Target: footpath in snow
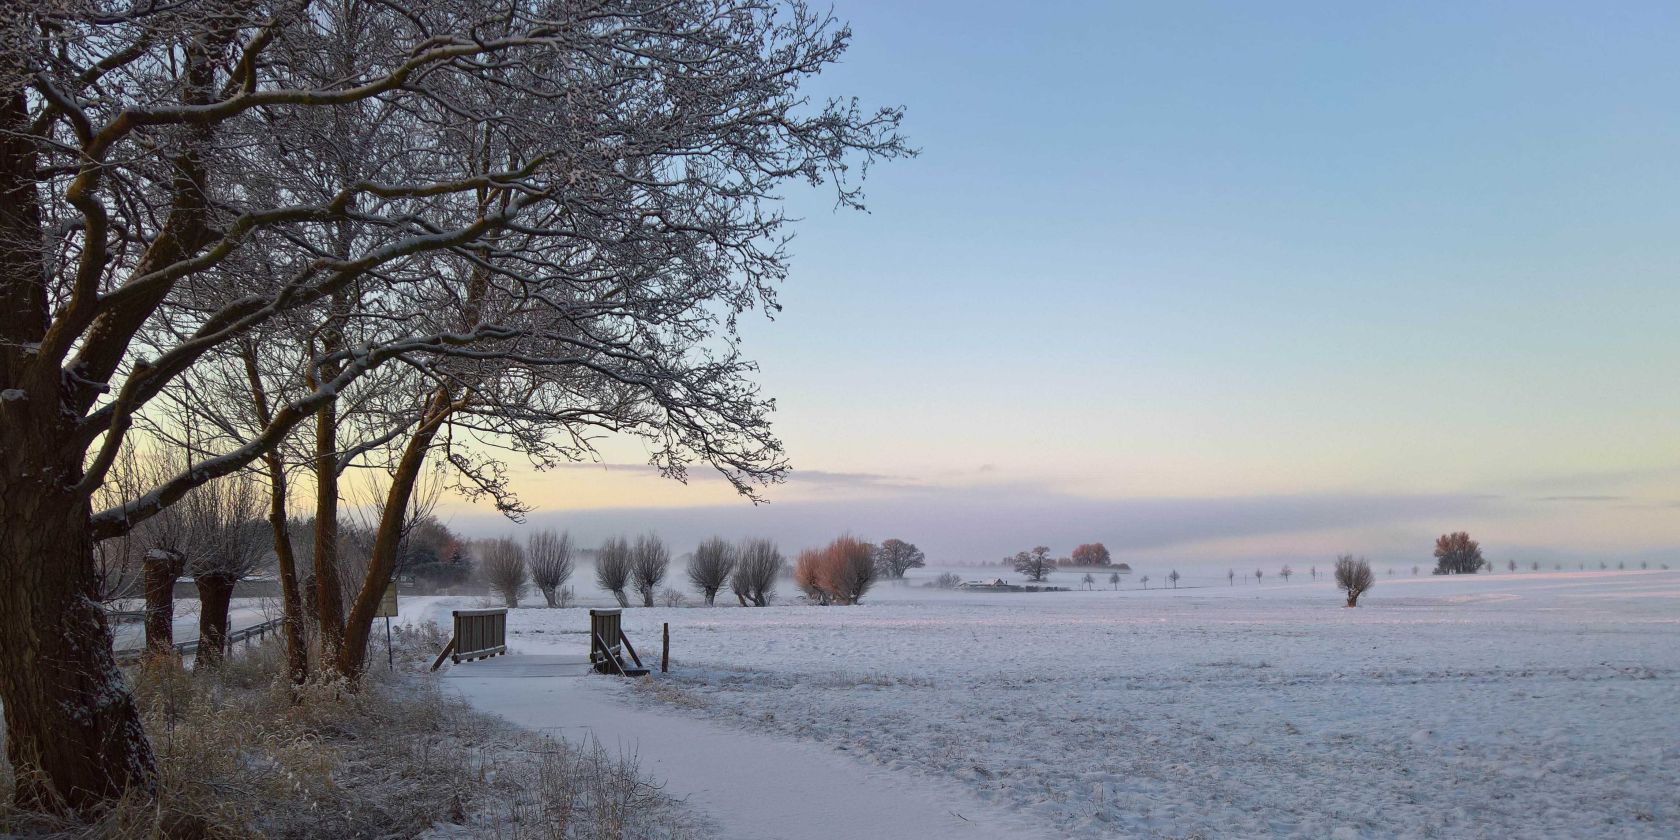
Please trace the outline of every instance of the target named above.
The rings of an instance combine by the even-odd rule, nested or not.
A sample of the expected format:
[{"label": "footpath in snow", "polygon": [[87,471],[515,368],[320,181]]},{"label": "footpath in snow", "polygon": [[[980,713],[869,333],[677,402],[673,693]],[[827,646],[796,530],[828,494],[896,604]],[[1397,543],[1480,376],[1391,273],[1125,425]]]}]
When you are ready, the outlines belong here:
[{"label": "footpath in snow", "polygon": [[819,837],[835,840],[879,840],[890,837],[975,840],[1048,836],[980,801],[957,785],[863,763],[821,745],[767,736],[730,728],[676,713],[638,707],[620,678],[588,675],[584,656],[514,654],[455,666],[445,673],[445,684],[479,708],[526,727],[582,744],[592,737],[610,751],[636,756],[644,773],[664,786],[665,793],[692,805],[717,827],[719,836],[749,840]]}]

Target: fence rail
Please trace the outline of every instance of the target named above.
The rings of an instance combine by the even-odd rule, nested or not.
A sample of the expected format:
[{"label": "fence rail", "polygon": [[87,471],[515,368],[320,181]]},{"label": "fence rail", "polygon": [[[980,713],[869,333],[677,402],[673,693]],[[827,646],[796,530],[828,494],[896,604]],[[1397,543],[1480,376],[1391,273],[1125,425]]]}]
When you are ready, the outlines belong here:
[{"label": "fence rail", "polygon": [[[284,622],[285,618],[277,618],[229,632],[227,639],[227,648],[230,649],[236,643],[264,637],[268,632],[277,631]],[[129,664],[139,660],[147,654],[147,648],[142,647],[135,649],[122,649],[113,652],[119,664]],[[196,639],[175,643],[172,646],[178,655],[195,654],[198,650],[201,643]]]}]

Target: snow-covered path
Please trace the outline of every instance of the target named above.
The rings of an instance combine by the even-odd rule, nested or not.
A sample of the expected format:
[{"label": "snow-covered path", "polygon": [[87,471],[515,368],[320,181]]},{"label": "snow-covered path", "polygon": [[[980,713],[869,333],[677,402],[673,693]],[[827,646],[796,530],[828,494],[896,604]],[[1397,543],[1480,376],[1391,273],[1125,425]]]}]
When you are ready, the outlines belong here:
[{"label": "snow-covered path", "polygon": [[717,836],[753,840],[818,837],[835,840],[879,840],[891,837],[976,840],[1043,836],[1014,817],[983,804],[959,786],[862,763],[822,745],[760,735],[682,715],[650,710],[627,695],[628,687],[622,679],[587,675],[583,656],[516,654],[457,666],[445,673],[445,683],[477,707],[520,725],[582,743],[593,737],[610,751],[636,755],[644,772],[665,786],[665,793],[688,802],[713,823]]}]

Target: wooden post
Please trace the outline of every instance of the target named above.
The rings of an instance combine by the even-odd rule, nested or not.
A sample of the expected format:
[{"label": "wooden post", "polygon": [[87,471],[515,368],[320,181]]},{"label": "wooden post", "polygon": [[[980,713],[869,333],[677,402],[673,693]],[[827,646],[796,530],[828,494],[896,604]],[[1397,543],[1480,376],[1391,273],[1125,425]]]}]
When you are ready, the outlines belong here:
[{"label": "wooden post", "polygon": [[662,624],[662,644],[661,667],[661,673],[668,673],[669,653],[669,624],[667,622]]}]

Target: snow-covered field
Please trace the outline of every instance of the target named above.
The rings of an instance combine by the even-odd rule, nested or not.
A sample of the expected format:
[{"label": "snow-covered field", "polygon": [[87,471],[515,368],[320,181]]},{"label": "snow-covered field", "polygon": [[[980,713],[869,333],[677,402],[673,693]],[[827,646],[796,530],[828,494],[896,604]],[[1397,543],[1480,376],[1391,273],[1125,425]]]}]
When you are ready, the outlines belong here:
[{"label": "snow-covered field", "polygon": [[[1194,588],[992,595],[946,593],[915,587],[882,587],[861,607],[627,609],[626,630],[644,653],[657,649],[659,622],[671,622],[674,669],[652,688],[629,691],[605,677],[587,681],[651,709],[824,745],[912,786],[929,777],[956,782],[1006,815],[1073,837],[1680,837],[1680,573],[1627,571],[1382,578],[1358,610],[1349,610],[1323,579]],[[583,610],[519,609],[509,619],[516,653],[581,653],[585,647]],[[442,617],[465,599],[420,599],[405,614]],[[1051,582],[1074,586],[1078,576],[1063,572]]]}]

